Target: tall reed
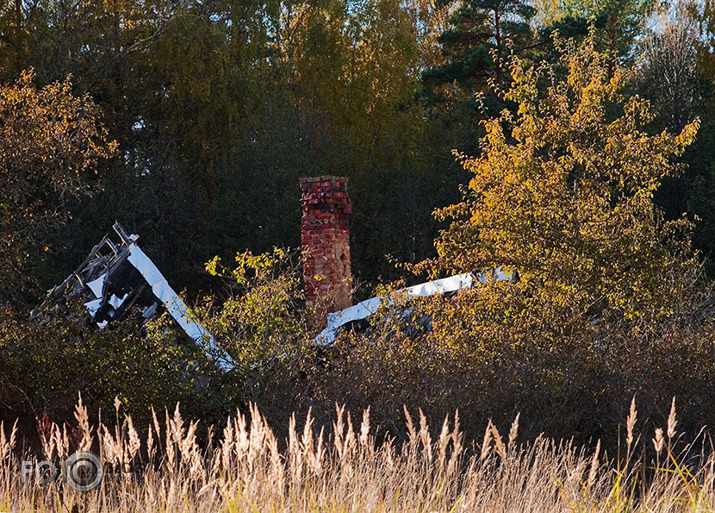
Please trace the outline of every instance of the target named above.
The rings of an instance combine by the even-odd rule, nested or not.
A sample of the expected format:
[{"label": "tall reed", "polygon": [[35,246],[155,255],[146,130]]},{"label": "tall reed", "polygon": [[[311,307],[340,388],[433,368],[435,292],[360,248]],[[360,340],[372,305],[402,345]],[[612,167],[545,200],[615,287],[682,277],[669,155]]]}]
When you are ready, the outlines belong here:
[{"label": "tall reed", "polygon": [[[255,405],[245,414],[238,412],[227,420],[220,437],[209,430],[208,444],[202,447],[197,440],[198,421],[185,422],[177,405],[173,413],[165,412],[163,422],[154,413],[152,424],[142,436],[117,400],[114,427],[108,427],[100,418],[95,431],[80,397],[75,410],[76,426],[47,425],[42,431],[42,454],[35,455],[18,448],[18,429],[0,424],[0,511],[202,512],[401,511],[429,512],[480,511],[585,511],[616,512],[715,511],[715,458],[711,451],[696,451],[692,444],[676,454],[677,424],[674,402],[665,432],[659,427],[652,438],[636,436],[637,413],[634,399],[626,424],[626,443],[621,458],[602,455],[599,443],[593,451],[541,437],[530,443],[518,443],[518,416],[504,438],[495,425],[489,422],[481,447],[467,448],[460,431],[458,414],[445,419],[438,430],[433,430],[423,412],[414,415],[405,410],[407,439],[399,444],[395,439],[376,439],[368,410],[356,420],[342,407],[338,407],[330,430],[317,427],[310,412],[305,419],[290,418],[288,440],[279,441]],[[76,492],[61,480],[42,485],[35,479],[20,482],[22,460],[62,460],[74,450],[97,450],[107,472],[98,488],[88,492]]]}]

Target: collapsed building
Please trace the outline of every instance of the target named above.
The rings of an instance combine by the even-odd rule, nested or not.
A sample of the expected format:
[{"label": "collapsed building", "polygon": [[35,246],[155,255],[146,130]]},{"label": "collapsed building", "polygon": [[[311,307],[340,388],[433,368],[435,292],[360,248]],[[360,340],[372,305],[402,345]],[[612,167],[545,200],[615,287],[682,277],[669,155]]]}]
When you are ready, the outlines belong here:
[{"label": "collapsed building", "polygon": [[[355,326],[378,311],[381,305],[392,302],[391,298],[374,297],[353,305],[352,280],[350,258],[350,242],[349,219],[352,208],[347,192],[348,179],[344,177],[329,176],[300,179],[303,208],[301,227],[301,238],[303,258],[303,270],[306,300],[309,305],[318,307],[319,323],[324,328],[315,339],[318,344],[331,345],[340,331],[350,326]],[[464,288],[468,288],[492,279],[508,280],[511,276],[497,269],[491,272],[474,274],[465,273],[412,286],[395,291],[396,295],[411,296],[431,296],[437,294],[453,294]]]},{"label": "collapsed building", "polygon": [[165,311],[169,313],[178,326],[197,343],[203,345],[224,371],[234,367],[230,356],[217,345],[213,337],[192,315],[184,302],[168,283],[157,267],[138,245],[139,235],[128,235],[118,222],[112,226],[118,238],[114,240],[107,233],[75,271],[60,284],[49,291],[46,298],[33,315],[45,312],[56,315],[67,302],[80,300],[97,326],[102,329],[125,318],[133,308],[138,309],[145,322],[155,318]]},{"label": "collapsed building", "polygon": [[[138,246],[138,235],[128,235],[118,222],[112,227],[117,236],[114,240],[107,233],[75,271],[62,283],[49,291],[46,298],[34,315],[44,312],[57,315],[67,302],[80,300],[95,324],[102,329],[125,318],[132,309],[138,309],[146,323],[166,311],[186,334],[205,349],[223,371],[234,368],[233,360],[217,343],[209,331],[195,318],[152,261]],[[302,205],[301,237],[306,304],[316,309],[316,324],[324,329],[314,339],[318,345],[332,345],[341,330],[357,325],[378,311],[381,305],[392,302],[392,298],[376,297],[354,304],[350,255],[350,217],[352,208],[347,192],[347,177],[322,176],[300,179]],[[491,279],[504,280],[511,277],[498,269],[486,274],[461,274],[401,289],[396,294],[406,296],[429,296],[437,294],[451,294]]]}]

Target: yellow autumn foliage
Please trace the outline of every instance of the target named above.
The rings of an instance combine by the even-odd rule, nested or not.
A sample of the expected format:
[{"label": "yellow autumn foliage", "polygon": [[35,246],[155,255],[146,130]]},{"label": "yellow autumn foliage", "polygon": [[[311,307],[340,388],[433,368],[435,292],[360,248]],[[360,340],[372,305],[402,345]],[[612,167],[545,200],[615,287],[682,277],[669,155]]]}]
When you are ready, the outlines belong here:
[{"label": "yellow autumn foliage", "polygon": [[[663,178],[676,175],[682,168],[674,161],[694,141],[700,120],[691,121],[680,133],[648,133],[648,125],[653,119],[649,103],[637,96],[626,98],[623,93],[630,72],[620,68],[611,73],[609,57],[594,48],[593,34],[582,45],[556,40],[561,59],[558,65],[528,66],[515,55],[508,64],[513,81],[502,97],[516,108],[484,122],[486,134],[481,141],[481,154],[475,157],[459,155],[465,169],[473,174],[463,201],[438,211],[438,217],[453,220],[436,243],[440,256],[434,269],[472,272],[499,268],[513,275],[514,281],[508,286],[522,308],[557,309],[568,318],[588,316],[608,307],[631,319],[658,319],[672,315],[690,280],[697,263],[690,250],[690,221],[686,218],[667,221],[652,199]],[[563,66],[567,71],[565,79],[557,81],[557,66]]]},{"label": "yellow autumn foliage", "polygon": [[30,279],[21,273],[27,272],[26,264],[38,247],[47,250],[45,237],[47,230],[62,224],[69,216],[68,199],[89,193],[87,177],[95,172],[99,160],[113,155],[117,148],[116,142],[110,142],[107,131],[98,120],[99,114],[97,108],[89,96],[74,96],[70,79],[39,88],[34,85],[33,71],[24,71],[14,85],[0,85],[0,202],[0,276],[0,298],[16,298]]}]

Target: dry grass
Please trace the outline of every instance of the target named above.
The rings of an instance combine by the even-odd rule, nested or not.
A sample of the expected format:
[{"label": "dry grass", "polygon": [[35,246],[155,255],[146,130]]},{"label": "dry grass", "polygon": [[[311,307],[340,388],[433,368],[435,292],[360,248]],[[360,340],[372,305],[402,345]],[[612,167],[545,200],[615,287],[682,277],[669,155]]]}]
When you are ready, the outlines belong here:
[{"label": "dry grass", "polygon": [[[128,415],[112,429],[100,422],[95,433],[80,399],[76,409],[77,429],[48,424],[42,431],[43,459],[60,460],[76,449],[99,448],[102,461],[111,468],[98,489],[86,493],[76,492],[60,482],[44,485],[19,480],[21,460],[31,455],[18,455],[17,430],[0,424],[0,511],[73,511],[134,512],[185,511],[229,512],[328,511],[413,511],[424,512],[481,511],[497,512],[514,511],[713,511],[715,504],[715,457],[686,448],[679,457],[673,456],[677,424],[674,405],[665,432],[659,429],[642,443],[634,433],[638,416],[633,402],[626,424],[627,435],[623,458],[608,459],[600,452],[600,443],[593,452],[542,438],[528,444],[517,444],[518,417],[505,440],[493,424],[488,425],[482,445],[474,450],[464,448],[457,415],[444,421],[439,431],[432,432],[424,415],[414,418],[406,412],[408,440],[400,445],[393,440],[377,441],[372,433],[369,410],[364,413],[359,425],[339,407],[331,431],[318,430],[309,414],[299,429],[296,417],[290,419],[289,437],[283,449],[257,408],[229,419],[219,440],[212,436],[207,447],[201,448],[196,437],[198,422],[185,422],[178,408],[161,423],[157,416],[145,436],[139,435]],[[120,403],[116,403],[117,420],[121,418]]]}]

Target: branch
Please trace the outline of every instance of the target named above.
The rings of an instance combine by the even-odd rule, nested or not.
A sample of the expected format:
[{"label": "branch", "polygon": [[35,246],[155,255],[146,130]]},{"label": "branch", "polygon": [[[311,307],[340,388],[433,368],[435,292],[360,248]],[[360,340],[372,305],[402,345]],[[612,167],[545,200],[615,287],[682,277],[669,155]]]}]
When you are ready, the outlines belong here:
[{"label": "branch", "polygon": [[172,15],[166,22],[151,35],[134,43],[121,53],[123,55],[127,55],[139,50],[141,46],[155,39],[161,35],[165,32],[166,28],[173,19],[174,15]]}]

